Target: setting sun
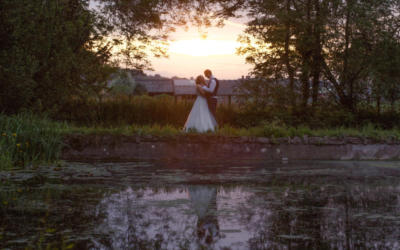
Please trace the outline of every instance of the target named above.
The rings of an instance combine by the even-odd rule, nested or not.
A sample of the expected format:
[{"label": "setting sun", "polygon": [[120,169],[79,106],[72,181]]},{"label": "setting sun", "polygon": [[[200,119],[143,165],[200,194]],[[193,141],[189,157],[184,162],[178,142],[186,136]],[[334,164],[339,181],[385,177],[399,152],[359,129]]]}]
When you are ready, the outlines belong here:
[{"label": "setting sun", "polygon": [[171,42],[170,49],[169,49],[171,53],[181,54],[193,56],[201,56],[222,55],[230,55],[235,54],[235,50],[241,45],[238,42],[229,40],[219,40],[197,39],[190,40],[182,40]]}]

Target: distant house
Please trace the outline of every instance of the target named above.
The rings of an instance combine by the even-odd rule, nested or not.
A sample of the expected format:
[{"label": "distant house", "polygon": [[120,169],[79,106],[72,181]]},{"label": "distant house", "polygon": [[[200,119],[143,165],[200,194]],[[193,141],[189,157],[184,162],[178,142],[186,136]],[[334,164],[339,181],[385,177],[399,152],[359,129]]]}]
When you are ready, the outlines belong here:
[{"label": "distant house", "polygon": [[220,83],[217,95],[222,103],[229,104],[229,106],[232,102],[236,102],[238,94],[238,87],[240,86],[241,82],[240,80],[219,80]]},{"label": "distant house", "polygon": [[138,74],[133,77],[136,83],[142,85],[150,96],[160,95],[162,94],[173,95],[174,91],[174,88],[172,80],[167,78],[161,77],[160,75],[150,76],[143,74]]},{"label": "distant house", "polygon": [[[236,98],[238,95],[237,88],[240,84],[241,80],[219,80],[219,88],[217,94],[217,96],[219,103],[230,104],[233,102],[236,102]],[[193,80],[186,80],[186,83],[182,81],[174,80],[174,88],[175,90],[174,95],[180,100],[194,99],[196,96],[196,89],[195,84]]]},{"label": "distant house", "polygon": [[[145,88],[148,95],[152,96],[164,94],[175,96],[176,101],[185,100],[193,100],[197,97],[195,82],[193,79],[189,79],[174,77],[172,79],[163,77],[159,75],[151,76],[138,72],[137,74],[132,76],[135,83],[139,84]],[[245,81],[254,81],[256,85],[260,82],[266,82],[266,79],[252,79],[248,77],[235,80],[219,80],[220,85],[217,95],[218,103],[228,104],[237,103],[240,94],[238,90],[239,86]],[[326,83],[321,81],[319,92],[321,99],[327,96],[329,91],[326,88]],[[288,79],[274,80],[270,83],[279,86],[288,87],[289,83]],[[297,80],[295,82],[297,92],[301,90],[301,83]],[[311,102],[311,96],[308,101]]]},{"label": "distant house", "polygon": [[136,81],[146,88],[148,95],[152,96],[164,94],[171,95],[175,94],[174,93],[174,88],[173,81],[169,79],[148,79],[146,80]]},{"label": "distant house", "polygon": [[[150,96],[153,96],[162,94],[166,94],[175,96],[177,101],[182,100],[194,100],[197,96],[196,92],[195,81],[192,79],[186,79],[175,77],[172,79],[165,78],[158,76],[147,76],[142,74],[134,76],[134,80],[146,88],[147,92]],[[231,104],[231,103],[236,101],[237,92],[236,90],[239,85],[241,81],[239,80],[220,80],[219,91],[218,89],[217,98],[219,99],[219,103]]]},{"label": "distant house", "polygon": [[175,96],[177,100],[188,100],[195,99],[196,95],[197,97],[195,81],[194,80],[182,79],[175,79],[173,80],[174,84],[174,96]]}]

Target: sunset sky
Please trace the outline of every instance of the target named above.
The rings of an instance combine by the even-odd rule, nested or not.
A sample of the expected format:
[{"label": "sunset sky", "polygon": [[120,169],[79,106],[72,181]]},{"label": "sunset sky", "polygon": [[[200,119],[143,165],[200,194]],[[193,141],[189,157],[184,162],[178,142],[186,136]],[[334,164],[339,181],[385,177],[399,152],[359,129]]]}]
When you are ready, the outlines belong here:
[{"label": "sunset sky", "polygon": [[192,28],[187,31],[179,28],[176,33],[171,34],[171,44],[169,50],[169,58],[161,58],[163,59],[153,58],[152,60],[154,71],[146,73],[153,74],[158,74],[169,77],[175,76],[184,77],[194,77],[202,73],[206,68],[210,68],[213,72],[215,76],[221,79],[236,79],[248,74],[251,65],[245,64],[245,60],[243,56],[239,56],[235,54],[236,48],[241,45],[237,41],[238,35],[242,33],[246,26],[237,21],[227,21],[224,27],[220,28],[210,28],[206,30],[207,34],[207,38],[203,39],[201,34],[197,28]]},{"label": "sunset sky", "polygon": [[[245,63],[245,57],[236,55],[235,50],[241,45],[237,41],[238,36],[245,30],[244,19],[236,19],[234,20],[226,20],[224,28],[211,28],[204,30],[207,34],[206,40],[195,26],[186,30],[180,28],[175,32],[170,35],[170,39],[169,58],[151,58],[152,64],[154,71],[146,71],[146,73],[151,75],[158,74],[168,77],[178,76],[181,77],[195,77],[208,68],[212,70],[215,76],[221,79],[236,79],[247,75],[251,66]],[[98,4],[95,0],[90,0],[90,8],[95,9]]]}]

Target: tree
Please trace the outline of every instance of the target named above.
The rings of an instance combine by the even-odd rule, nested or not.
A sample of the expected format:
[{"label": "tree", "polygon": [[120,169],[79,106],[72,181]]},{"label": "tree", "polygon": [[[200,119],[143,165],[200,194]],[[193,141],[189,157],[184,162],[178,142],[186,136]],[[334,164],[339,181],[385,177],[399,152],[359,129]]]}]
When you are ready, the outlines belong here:
[{"label": "tree", "polygon": [[[287,78],[289,82],[301,82],[302,107],[306,109],[311,89],[311,94],[313,106],[317,105],[321,80],[328,83],[327,89],[332,93],[339,104],[351,111],[356,111],[357,105],[365,94],[366,84],[370,79],[370,73],[375,64],[376,54],[380,51],[382,31],[398,36],[399,12],[400,1],[396,0],[363,1],[355,0],[321,0],[261,1],[256,0],[247,2],[244,7],[248,9],[248,15],[251,19],[241,40],[245,45],[237,52],[247,56],[247,62],[254,64],[253,73],[256,77],[271,78]],[[289,91],[293,92],[294,88],[290,87]],[[395,64],[389,66],[395,68]]]},{"label": "tree", "polygon": [[395,102],[400,99],[400,71],[398,70],[400,67],[400,43],[398,39],[389,34],[383,34],[382,39],[378,45],[379,50],[375,51],[374,58],[374,66],[370,72],[370,76],[372,83],[372,93],[376,101],[377,105],[377,110],[380,114],[382,98],[390,103],[391,112],[395,111]]},{"label": "tree", "polygon": [[177,26],[187,26],[191,24],[200,28],[222,25],[224,17],[233,16],[235,11],[241,6],[242,0],[237,1],[219,0],[206,1],[202,0],[139,0],[135,1],[127,0],[96,0],[99,3],[98,12],[108,24],[112,28],[113,40],[120,48],[119,53],[115,54],[119,64],[123,64],[126,67],[133,67],[139,69],[152,69],[149,59],[149,54],[158,57],[164,57],[168,56],[166,51],[167,39],[170,32],[174,31]]},{"label": "tree", "polygon": [[211,8],[217,4],[225,6],[224,15],[229,15],[230,1],[214,1],[160,0],[98,0],[98,8],[89,9],[89,0],[2,0],[0,4],[0,112],[14,113],[24,109],[51,111],[55,112],[71,98],[86,98],[91,95],[101,93],[106,86],[107,79],[116,67],[122,65],[128,68],[151,69],[148,55],[167,56],[163,42],[176,25],[185,25],[188,21],[200,26],[209,26],[214,22],[219,23],[221,19],[214,15]]},{"label": "tree", "polygon": [[0,97],[0,110],[9,113],[17,112],[23,108],[28,109],[55,111],[68,99],[72,96],[81,96],[91,91],[98,91],[112,69],[107,64],[110,54],[110,45],[97,44],[106,33],[107,27],[100,23],[98,16],[88,10],[88,1],[72,0],[55,0],[51,1],[37,0],[5,0],[0,2],[0,28],[2,32],[0,40],[0,78],[1,82]]},{"label": "tree", "polygon": [[[278,79],[287,78],[289,82],[289,87],[291,106],[295,108],[298,98],[296,92],[301,93],[301,107],[306,109],[310,95],[310,89],[312,89],[311,95],[313,106],[317,103],[319,88],[321,70],[320,65],[322,49],[321,41],[323,33],[324,11],[325,4],[318,1],[311,0],[303,1],[249,1],[246,7],[250,9],[249,16],[253,19],[249,23],[244,35],[240,39],[244,46],[238,50],[239,54],[246,55],[248,63],[253,63],[255,66],[252,73],[257,77],[272,78]],[[310,84],[312,78],[312,86]]]}]

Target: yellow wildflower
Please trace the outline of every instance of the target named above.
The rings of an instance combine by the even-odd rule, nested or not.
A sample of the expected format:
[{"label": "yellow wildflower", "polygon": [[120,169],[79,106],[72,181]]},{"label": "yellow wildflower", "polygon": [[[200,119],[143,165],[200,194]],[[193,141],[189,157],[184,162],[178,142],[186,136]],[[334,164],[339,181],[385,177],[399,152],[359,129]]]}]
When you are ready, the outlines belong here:
[{"label": "yellow wildflower", "polygon": [[18,147],[20,147],[22,145],[19,143],[15,145]]},{"label": "yellow wildflower", "polygon": [[12,136],[16,137],[18,135],[15,133],[13,133]]}]

